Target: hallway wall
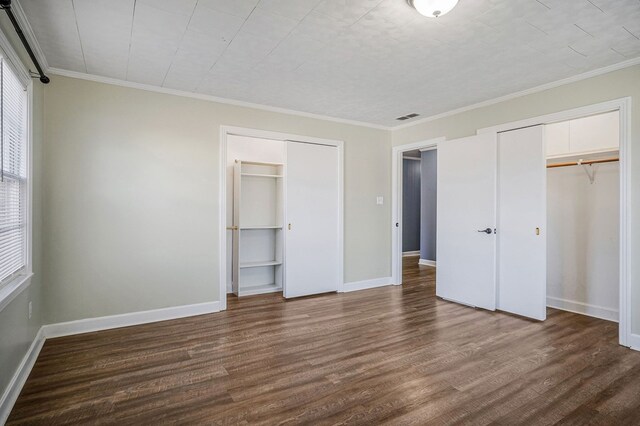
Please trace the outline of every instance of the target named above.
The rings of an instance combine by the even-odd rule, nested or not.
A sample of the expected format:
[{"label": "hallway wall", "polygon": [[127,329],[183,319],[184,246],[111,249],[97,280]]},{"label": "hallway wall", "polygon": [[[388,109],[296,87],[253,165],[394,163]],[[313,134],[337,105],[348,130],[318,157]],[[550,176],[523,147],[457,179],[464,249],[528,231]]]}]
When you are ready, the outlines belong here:
[{"label": "hallway wall", "polygon": [[422,151],[421,170],[421,224],[420,259],[427,260],[436,261],[436,234],[437,218],[436,214],[437,210],[437,150]]},{"label": "hallway wall", "polygon": [[420,251],[421,217],[421,160],[403,159],[403,223],[403,252]]}]

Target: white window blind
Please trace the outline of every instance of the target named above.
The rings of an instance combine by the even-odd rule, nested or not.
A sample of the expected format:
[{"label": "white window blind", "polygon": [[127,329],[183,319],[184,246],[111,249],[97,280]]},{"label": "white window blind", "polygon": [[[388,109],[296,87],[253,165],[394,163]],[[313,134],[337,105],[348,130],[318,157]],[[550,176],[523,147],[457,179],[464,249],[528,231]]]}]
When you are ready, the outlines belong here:
[{"label": "white window blind", "polygon": [[27,255],[26,232],[27,208],[27,154],[26,131],[26,100],[27,96],[23,85],[4,59],[0,57],[0,191],[0,286],[6,283],[15,275],[25,270]]}]

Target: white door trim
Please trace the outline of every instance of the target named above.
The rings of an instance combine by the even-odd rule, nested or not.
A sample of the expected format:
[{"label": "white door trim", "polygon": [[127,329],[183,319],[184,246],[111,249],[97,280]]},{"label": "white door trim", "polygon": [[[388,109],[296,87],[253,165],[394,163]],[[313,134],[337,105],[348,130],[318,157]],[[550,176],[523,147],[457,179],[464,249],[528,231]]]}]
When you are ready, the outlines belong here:
[{"label": "white door trim", "polygon": [[619,110],[620,126],[620,262],[619,268],[620,272],[619,345],[630,347],[632,342],[631,329],[631,233],[631,144],[631,112],[632,104],[630,96],[618,99],[540,116],[480,129],[476,133],[497,133],[535,125],[546,124],[574,119],[592,115]]},{"label": "white door trim", "polygon": [[338,231],[339,251],[338,255],[339,265],[338,277],[339,275],[338,292],[344,291],[344,141],[335,140],[262,130],[222,125],[220,129],[219,168],[219,195],[218,199],[219,205],[218,213],[219,249],[219,283],[220,311],[227,309],[227,265],[226,190],[227,144],[229,135],[235,135],[282,141],[289,141],[334,146],[338,147],[339,161],[339,202]]},{"label": "white door trim", "polygon": [[415,150],[437,149],[437,145],[445,141],[445,137],[441,137],[392,147],[392,253],[392,284],[397,285],[402,284],[402,216],[402,203],[403,167],[402,162],[404,152]]}]

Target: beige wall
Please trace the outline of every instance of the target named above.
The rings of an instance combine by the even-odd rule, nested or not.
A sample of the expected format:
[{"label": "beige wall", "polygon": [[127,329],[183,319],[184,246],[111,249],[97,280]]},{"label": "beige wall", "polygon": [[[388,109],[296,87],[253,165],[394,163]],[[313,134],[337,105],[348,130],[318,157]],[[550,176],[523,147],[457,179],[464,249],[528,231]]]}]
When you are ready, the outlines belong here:
[{"label": "beige wall", "polygon": [[631,250],[632,254],[631,269],[632,299],[632,332],[640,335],[640,264],[637,260],[640,247],[640,207],[640,66],[635,66],[607,74],[485,107],[472,110],[437,120],[394,131],[392,135],[393,146],[444,136],[449,139],[473,135],[477,129],[552,113],[624,97],[632,97],[633,106],[632,111],[631,184]]},{"label": "beige wall", "polygon": [[[345,281],[349,282],[390,276],[390,160],[390,134],[386,131],[240,107],[57,76],[53,77],[45,93],[45,216],[46,289],[46,321],[51,323],[219,300],[218,238],[219,133],[221,125],[255,128],[345,141]],[[385,197],[385,206],[375,205],[378,194]]]},{"label": "beige wall", "polygon": [[[42,269],[42,226],[42,185],[42,173],[43,160],[42,156],[43,132],[42,124],[43,116],[43,98],[44,90],[43,85],[36,81],[33,85],[33,116],[32,155],[33,191],[32,195],[33,207],[32,227],[33,241],[32,251],[34,276],[31,281],[31,285],[24,290],[4,308],[0,312],[0,396],[2,395],[34,339],[42,323],[42,302],[41,295],[43,278]],[[10,33],[10,25],[3,13],[0,19],[0,28],[18,48],[21,47],[15,43],[15,33]],[[33,311],[32,318],[28,319],[28,304],[31,300]],[[17,53],[23,53],[20,48]]]}]

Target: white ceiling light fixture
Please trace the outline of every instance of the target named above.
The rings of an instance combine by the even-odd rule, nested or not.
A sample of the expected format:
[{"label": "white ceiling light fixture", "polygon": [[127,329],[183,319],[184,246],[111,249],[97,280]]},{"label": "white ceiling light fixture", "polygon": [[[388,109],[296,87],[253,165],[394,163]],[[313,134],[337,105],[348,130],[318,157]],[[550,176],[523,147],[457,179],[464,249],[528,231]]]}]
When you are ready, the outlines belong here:
[{"label": "white ceiling light fixture", "polygon": [[437,18],[451,11],[457,4],[459,0],[407,0],[408,3],[413,7],[421,14],[428,17],[433,17]]}]

